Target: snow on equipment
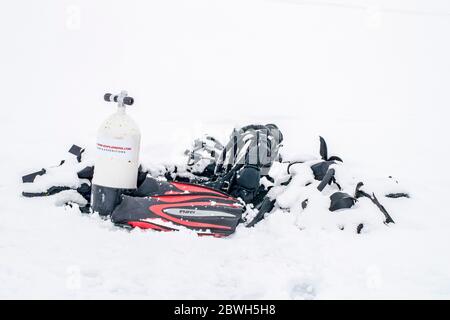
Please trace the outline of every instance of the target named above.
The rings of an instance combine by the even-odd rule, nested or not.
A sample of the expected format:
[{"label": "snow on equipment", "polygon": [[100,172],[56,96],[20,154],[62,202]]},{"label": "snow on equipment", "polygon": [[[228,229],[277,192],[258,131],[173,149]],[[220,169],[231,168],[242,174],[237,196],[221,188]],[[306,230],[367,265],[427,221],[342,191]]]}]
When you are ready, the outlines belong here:
[{"label": "snow on equipment", "polygon": [[116,112],[105,120],[99,128],[96,146],[97,152],[95,163],[95,168],[92,183],[92,192],[91,203],[92,209],[102,215],[109,215],[120,202],[120,196],[125,192],[129,192],[137,188],[137,182],[139,163],[139,157],[140,141],[141,137],[139,129],[135,122],[126,114],[125,105],[131,106],[134,102],[133,98],[127,96],[127,91],[122,91],[119,95],[105,94],[104,100],[110,102],[117,102],[118,107]]},{"label": "snow on equipment", "polygon": [[[367,221],[371,224],[375,221],[381,221],[386,225],[395,224],[394,220],[383,205],[379,201],[374,192],[366,192],[361,188],[365,185],[350,173],[344,165],[342,159],[336,156],[329,157],[327,145],[324,139],[320,136],[320,160],[283,161],[278,165],[279,169],[274,175],[274,185],[269,187],[268,197],[274,200],[274,207],[286,212],[298,212],[298,221],[310,222],[315,219],[322,220],[327,217],[331,220],[347,221],[353,224],[357,233],[361,233]],[[382,179],[381,187],[377,192],[383,192],[386,198],[409,198],[409,194],[404,192],[395,180],[391,176],[387,179]],[[381,220],[379,215],[368,217],[358,217],[358,208],[364,207],[366,211],[370,209],[367,203],[360,203],[361,198],[368,198],[383,215]],[[344,227],[341,223],[339,228],[343,231]],[[386,192],[387,187],[394,192]],[[321,216],[316,214],[321,211]]]},{"label": "snow on equipment", "polygon": [[279,149],[283,140],[283,135],[277,126],[273,124],[265,125],[248,125],[238,129],[234,129],[228,142],[217,161],[214,174],[206,185],[225,192],[235,197],[240,198],[247,203],[251,203],[255,205],[260,204],[267,190],[260,183],[262,177],[270,178],[269,171],[274,161],[281,160],[279,153]]},{"label": "snow on equipment", "polygon": [[210,177],[214,175],[216,165],[218,158],[223,151],[224,147],[218,140],[211,136],[207,135],[203,137],[194,141],[192,149],[184,151],[188,157],[187,166],[187,170],[193,174],[199,177]]},{"label": "snow on equipment", "polygon": [[164,231],[174,231],[184,227],[194,230],[200,235],[211,235],[217,237],[227,236],[234,232],[241,218],[244,207],[238,200],[214,189],[186,183],[159,181],[148,176],[134,194],[142,197],[124,196],[120,204],[116,207],[111,216],[111,220],[117,225]]},{"label": "snow on equipment", "polygon": [[[72,195],[78,202],[81,206],[85,207],[90,202],[91,185],[90,180],[85,177],[89,167],[86,167],[86,162],[82,163],[82,158],[85,150],[79,146],[73,145],[68,151],[70,156],[60,161],[57,165],[42,169],[36,172],[22,176],[22,181],[24,184],[22,195],[25,197],[37,197],[50,196],[62,193],[67,193]],[[76,173],[80,170],[80,174]]]},{"label": "snow on equipment", "polygon": [[[252,228],[272,212],[280,211],[296,215],[296,223],[301,229],[312,223],[321,226],[336,223],[342,231],[346,223],[359,234],[368,226],[382,222],[388,226],[395,221],[375,195],[380,193],[389,199],[409,198],[409,194],[399,187],[398,182],[390,176],[381,183],[367,184],[372,192],[365,191],[366,185],[347,171],[341,158],[329,155],[326,141],[320,136],[320,157],[298,158],[294,161],[283,161],[279,153],[283,136],[275,124],[259,125],[254,124],[233,130],[228,143],[223,145],[215,138],[208,136],[195,140],[193,148],[184,153],[189,157],[186,166],[163,166],[161,170],[145,170],[139,163],[140,133],[136,124],[125,112],[125,105],[132,105],[134,101],[123,90],[119,95],[105,94],[104,100],[118,102],[118,111],[103,122],[98,132],[95,163],[84,148],[74,145],[69,150],[70,156],[55,166],[42,169],[23,176],[24,189],[22,195],[26,197],[53,196],[57,205],[77,205],[82,213],[98,212],[101,216],[108,216],[115,225],[127,228],[135,227],[160,231],[174,231],[187,228],[199,234],[220,237],[231,235],[240,223]],[[356,209],[374,205],[376,215],[362,217]],[[376,211],[381,211],[383,220]]]}]

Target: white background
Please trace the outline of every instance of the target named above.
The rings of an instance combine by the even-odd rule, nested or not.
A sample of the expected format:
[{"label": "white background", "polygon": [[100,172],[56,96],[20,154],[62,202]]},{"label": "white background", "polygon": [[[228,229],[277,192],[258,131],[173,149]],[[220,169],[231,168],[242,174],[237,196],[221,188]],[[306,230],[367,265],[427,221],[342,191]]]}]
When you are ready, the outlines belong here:
[{"label": "white background", "polygon": [[[0,297],[65,298],[364,298],[450,298],[450,260],[447,255],[449,240],[448,186],[450,79],[450,5],[448,1],[265,0],[107,1],[20,0],[3,3],[0,15],[0,86],[2,90],[0,128],[2,178],[0,184]],[[297,230],[288,216],[279,214],[252,232],[245,230],[226,240],[199,239],[189,234],[124,233],[101,221],[56,207],[47,199],[21,199],[20,175],[58,162],[73,142],[89,148],[94,145],[97,127],[113,110],[113,105],[102,101],[103,94],[127,89],[137,102],[128,111],[142,129],[142,160],[154,163],[180,161],[182,152],[194,137],[207,131],[224,139],[234,125],[253,123],[278,123],[285,136],[285,154],[317,153],[319,133],[327,139],[330,149],[358,173],[383,176],[394,175],[410,189],[413,199],[391,208],[399,221],[394,228],[381,228],[360,238],[351,233]],[[80,281],[68,285],[75,273]]]}]

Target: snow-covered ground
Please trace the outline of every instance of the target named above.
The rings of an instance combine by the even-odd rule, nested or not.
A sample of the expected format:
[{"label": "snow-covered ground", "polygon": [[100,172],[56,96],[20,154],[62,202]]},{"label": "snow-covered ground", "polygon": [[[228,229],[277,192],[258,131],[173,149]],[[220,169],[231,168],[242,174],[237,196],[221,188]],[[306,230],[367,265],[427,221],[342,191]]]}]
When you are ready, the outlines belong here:
[{"label": "snow-covered ground", "polygon": [[[23,0],[6,3],[0,13],[2,113],[0,124],[2,177],[0,184],[0,298],[252,298],[318,299],[341,298],[450,298],[450,214],[448,209],[450,148],[447,139],[449,135],[450,77],[450,5],[448,1],[366,0],[301,1],[297,0],[252,0],[100,1]],[[21,175],[59,162],[73,142],[88,148],[94,144],[97,127],[112,111],[112,105],[102,102],[103,92],[127,89],[137,102],[128,110],[142,128],[142,161],[154,164],[184,161],[182,153],[194,137],[207,132],[225,140],[233,126],[248,123],[277,123],[285,135],[284,154],[292,159],[297,154],[318,154],[318,134],[326,137],[331,153],[341,156],[354,175],[366,179],[394,176],[411,195],[411,199],[380,199],[395,219],[396,225],[374,227],[361,234],[327,227],[327,220],[299,226],[302,212],[276,212],[252,229],[241,228],[227,239],[200,238],[188,232],[166,233],[120,230],[107,221],[55,205],[56,198],[21,198]]]}]

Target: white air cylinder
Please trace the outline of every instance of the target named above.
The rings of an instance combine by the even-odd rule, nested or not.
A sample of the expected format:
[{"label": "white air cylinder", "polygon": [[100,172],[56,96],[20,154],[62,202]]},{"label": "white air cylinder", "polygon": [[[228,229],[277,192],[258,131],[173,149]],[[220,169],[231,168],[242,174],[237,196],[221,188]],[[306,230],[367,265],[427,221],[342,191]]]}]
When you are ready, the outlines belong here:
[{"label": "white air cylinder", "polygon": [[105,100],[118,102],[118,107],[117,111],[103,122],[98,131],[96,147],[96,156],[92,186],[91,204],[93,209],[101,215],[109,215],[120,202],[122,194],[136,189],[137,185],[139,162],[140,141],[141,137],[140,131],[136,123],[126,113],[125,104],[131,105],[134,102],[132,98],[126,96],[126,92],[122,91],[120,95],[114,96],[109,94],[105,95]]}]

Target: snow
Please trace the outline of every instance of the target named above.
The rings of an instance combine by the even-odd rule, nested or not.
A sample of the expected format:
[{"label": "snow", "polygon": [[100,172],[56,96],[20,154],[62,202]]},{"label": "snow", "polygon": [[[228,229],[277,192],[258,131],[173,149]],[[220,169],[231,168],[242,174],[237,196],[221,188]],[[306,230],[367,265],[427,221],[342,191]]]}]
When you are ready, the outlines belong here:
[{"label": "snow", "polygon": [[[237,0],[221,1],[200,0],[152,1],[23,0],[9,3],[0,14],[0,36],[4,44],[1,57],[2,116],[0,122],[2,179],[0,185],[0,298],[60,298],[265,299],[450,298],[449,214],[447,200],[450,189],[446,160],[450,159],[448,122],[449,118],[450,48],[447,39],[450,29],[450,6],[447,1],[366,0],[356,1]],[[21,175],[60,163],[73,143],[93,150],[98,125],[112,112],[113,105],[102,101],[104,92],[118,92],[125,88],[136,101],[128,112],[142,129],[142,162],[148,167],[185,162],[184,151],[195,138],[207,133],[225,141],[233,126],[251,123],[277,123],[285,136],[283,155],[290,159],[318,156],[318,135],[328,141],[329,153],[343,158],[342,180],[361,179],[367,190],[374,191],[397,224],[383,226],[381,212],[366,199],[361,199],[352,210],[328,213],[328,191],[310,200],[306,211],[276,212],[250,230],[241,226],[234,235],[223,240],[197,236],[189,231],[166,233],[121,230],[97,216],[82,214],[75,208],[61,207],[59,197],[23,199]],[[389,199],[378,195],[399,190],[410,193],[411,199]],[[367,224],[360,235],[353,230],[361,215]],[[70,182],[70,174],[57,176]],[[392,175],[399,185],[387,179]]]},{"label": "snow", "polygon": [[55,186],[65,186],[76,189],[81,186],[81,182],[77,175],[77,172],[87,166],[87,163],[84,163],[82,167],[77,161],[75,156],[70,154],[64,161],[61,165],[47,167],[45,174],[36,176],[33,183],[27,183],[23,184],[22,189],[25,192],[38,193],[47,191],[50,187]]}]

